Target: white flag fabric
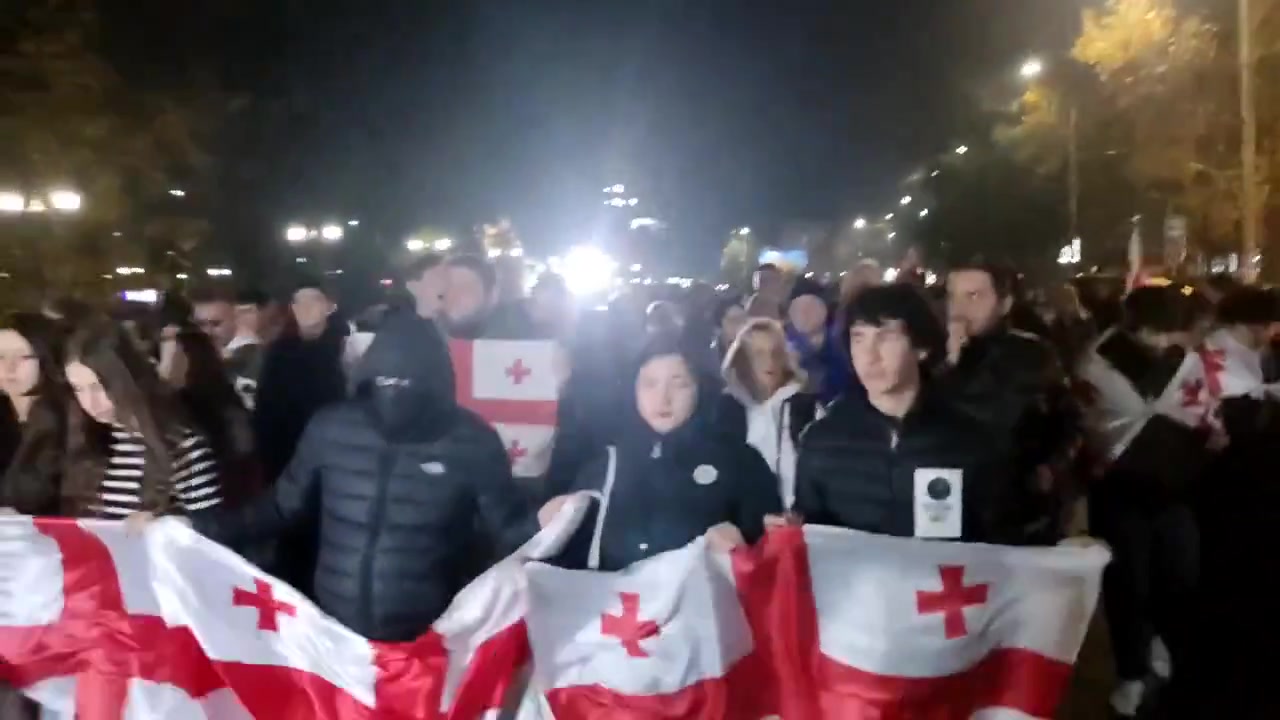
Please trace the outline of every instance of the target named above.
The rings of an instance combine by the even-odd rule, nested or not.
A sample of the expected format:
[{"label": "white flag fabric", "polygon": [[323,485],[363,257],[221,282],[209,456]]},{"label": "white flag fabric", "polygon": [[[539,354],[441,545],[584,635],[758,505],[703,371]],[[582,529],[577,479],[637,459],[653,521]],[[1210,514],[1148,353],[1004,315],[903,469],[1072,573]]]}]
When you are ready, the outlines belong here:
[{"label": "white flag fabric", "polygon": [[1213,379],[1206,375],[1205,356],[1196,352],[1188,352],[1177,371],[1160,396],[1150,401],[1140,395],[1131,382],[1095,350],[1110,337],[1111,330],[1100,338],[1082,361],[1078,371],[1081,379],[1091,387],[1094,395],[1090,406],[1091,426],[1104,438],[1110,459],[1119,458],[1155,414],[1163,415],[1189,427],[1196,427],[1206,422],[1216,409],[1216,401],[1210,390]]},{"label": "white flag fabric", "polygon": [[0,680],[18,687],[50,709],[85,720],[156,718],[230,720],[304,717],[325,720],[360,720],[364,718],[475,718],[500,709],[529,653],[524,626],[526,593],[523,563],[556,554],[581,521],[588,504],[584,498],[570,502],[550,526],[464,589],[429,632],[412,644],[372,643],[333,621],[297,592],[175,520],[158,521],[141,537],[127,535],[119,522],[18,518],[0,518]]},{"label": "white flag fabric", "polygon": [[538,477],[547,470],[555,433],[557,404],[561,387],[567,376],[568,369],[559,346],[554,341],[452,340],[449,347],[455,370],[458,402],[490,423],[500,435],[512,462],[513,472],[517,477]]},{"label": "white flag fabric", "polygon": [[680,550],[665,553],[615,573],[572,571],[539,564],[528,565],[530,595],[528,625],[534,664],[534,685],[545,694],[546,704],[558,719],[621,717],[680,718],[710,720],[731,717],[742,710],[742,682],[734,677],[747,669],[741,662],[752,650],[752,635],[726,555],[715,557],[701,539]]},{"label": "white flag fabric", "polygon": [[[749,611],[770,634],[782,717],[965,720],[969,718],[1052,718],[1064,695],[1099,594],[1101,573],[1110,556],[1103,548],[1013,548],[886,537],[839,529],[810,526],[770,532],[763,548],[787,583],[778,583],[772,596]],[[792,594],[785,586],[811,588],[811,594]]]}]

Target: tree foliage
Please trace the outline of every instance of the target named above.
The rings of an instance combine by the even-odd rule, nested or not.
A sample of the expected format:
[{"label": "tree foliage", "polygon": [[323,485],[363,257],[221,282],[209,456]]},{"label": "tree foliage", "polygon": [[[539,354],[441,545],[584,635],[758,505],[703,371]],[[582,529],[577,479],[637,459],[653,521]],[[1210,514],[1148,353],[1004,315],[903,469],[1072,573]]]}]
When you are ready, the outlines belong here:
[{"label": "tree foliage", "polygon": [[0,28],[0,134],[0,186],[38,194],[54,187],[72,188],[84,196],[80,213],[32,228],[33,217],[4,220],[10,234],[38,236],[21,254],[27,261],[25,270],[36,282],[81,287],[98,281],[113,257],[148,257],[192,250],[210,231],[207,222],[164,201],[170,189],[181,188],[188,194],[198,191],[212,167],[211,143],[216,129],[233,106],[228,96],[206,90],[209,84],[195,80],[178,92],[154,93],[127,81],[99,51],[98,20],[93,3],[86,0],[41,0],[12,27]]}]

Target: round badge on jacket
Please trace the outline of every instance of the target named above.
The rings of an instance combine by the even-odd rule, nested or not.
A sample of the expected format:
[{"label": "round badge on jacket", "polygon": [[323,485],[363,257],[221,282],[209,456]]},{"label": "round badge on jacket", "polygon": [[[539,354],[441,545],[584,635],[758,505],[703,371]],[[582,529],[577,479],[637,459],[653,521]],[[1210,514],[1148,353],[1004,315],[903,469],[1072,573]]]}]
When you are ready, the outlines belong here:
[{"label": "round badge on jacket", "polygon": [[693,472],[692,476],[695,482],[699,485],[705,486],[713,484],[718,479],[718,471],[714,466],[708,465],[699,465]]}]

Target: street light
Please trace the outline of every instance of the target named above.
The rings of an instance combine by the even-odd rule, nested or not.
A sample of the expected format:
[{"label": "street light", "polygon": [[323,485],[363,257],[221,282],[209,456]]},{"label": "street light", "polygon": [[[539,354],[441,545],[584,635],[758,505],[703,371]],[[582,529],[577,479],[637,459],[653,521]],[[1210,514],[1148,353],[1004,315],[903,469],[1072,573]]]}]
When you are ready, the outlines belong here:
[{"label": "street light", "polygon": [[910,204],[913,199],[911,195],[907,195],[902,197],[900,201],[900,205],[905,206]]},{"label": "street light", "polygon": [[417,238],[411,238],[405,242],[406,249],[411,252],[422,252],[426,247],[426,242]]},{"label": "street light", "polygon": [[179,189],[171,189],[167,192],[172,196],[181,198],[186,196],[186,191]]},{"label": "street light", "polygon": [[81,209],[82,201],[82,196],[77,192],[65,189],[56,189],[48,192],[48,199],[52,208],[60,212],[75,212]]},{"label": "street light", "polygon": [[347,221],[347,225],[352,227],[356,227],[360,225],[360,221],[355,219],[352,219]]},{"label": "street light", "polygon": [[896,232],[891,232],[887,234],[887,239],[892,240],[896,237]]},{"label": "street light", "polygon": [[895,215],[893,212],[886,214],[884,218],[886,221],[890,221],[894,219]]},{"label": "street light", "polygon": [[0,212],[11,214],[15,214],[22,213],[26,207],[26,197],[20,193],[14,192],[0,192]]},{"label": "street light", "polygon": [[227,268],[211,267],[206,269],[206,274],[211,277],[224,277],[232,275],[232,271]]},{"label": "street light", "polygon": [[922,209],[919,213],[919,218],[924,218],[928,216],[929,215],[929,211],[926,207],[926,209]]},{"label": "street light", "polygon": [[441,238],[435,241],[432,245],[434,250],[441,252],[445,252],[449,250],[453,247],[453,241],[449,238]]},{"label": "street light", "polygon": [[344,232],[341,226],[334,224],[327,224],[321,228],[320,233],[322,239],[329,242],[336,242],[340,240],[344,237]]},{"label": "street light", "polygon": [[295,224],[288,226],[285,232],[286,240],[291,243],[299,243],[303,242],[307,239],[309,232],[305,226]]},{"label": "street light", "polygon": [[857,230],[861,230],[867,228],[867,220],[863,217],[858,217],[853,224],[853,228]]},{"label": "street light", "polygon": [[961,145],[955,149],[955,153],[959,155],[965,155],[970,149],[965,145]]},{"label": "street light", "polygon": [[750,235],[752,231],[750,227],[746,227],[744,226],[737,231],[739,235]]},{"label": "street light", "polygon": [[1029,80],[1037,78],[1043,73],[1044,67],[1042,61],[1038,58],[1033,57],[1026,60],[1021,66],[1019,70],[1019,75],[1024,79]]}]

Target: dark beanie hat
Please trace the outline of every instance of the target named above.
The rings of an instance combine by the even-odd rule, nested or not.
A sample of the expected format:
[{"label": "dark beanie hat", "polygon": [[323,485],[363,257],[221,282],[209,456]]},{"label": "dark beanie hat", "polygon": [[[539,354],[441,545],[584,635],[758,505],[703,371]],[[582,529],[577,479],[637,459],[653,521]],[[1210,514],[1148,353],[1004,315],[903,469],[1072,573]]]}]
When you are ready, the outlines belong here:
[{"label": "dark beanie hat", "polygon": [[789,300],[792,301],[804,296],[813,296],[825,302],[826,298],[824,291],[821,285],[807,278],[800,278],[794,283]]}]

